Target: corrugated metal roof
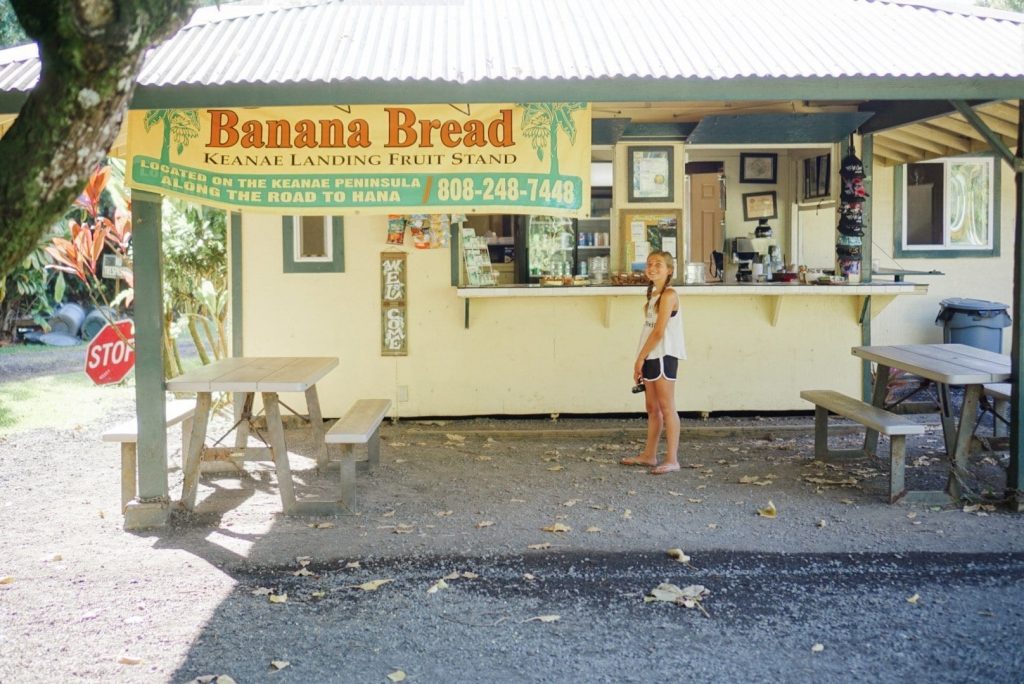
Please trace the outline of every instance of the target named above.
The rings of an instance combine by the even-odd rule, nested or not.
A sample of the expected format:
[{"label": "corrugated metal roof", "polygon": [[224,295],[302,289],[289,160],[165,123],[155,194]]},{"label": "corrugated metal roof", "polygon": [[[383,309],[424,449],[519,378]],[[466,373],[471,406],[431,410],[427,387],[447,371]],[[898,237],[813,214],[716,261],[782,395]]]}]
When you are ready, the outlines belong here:
[{"label": "corrugated metal roof", "polygon": [[[149,54],[139,78],[140,86],[162,87],[192,84],[212,87],[251,84],[340,84],[356,82],[438,82],[458,84],[557,79],[692,79],[874,77],[1024,78],[1024,15],[932,3],[883,0],[573,0],[350,0],[254,10],[252,14],[191,24]],[[38,76],[37,59],[0,52],[0,91],[29,90]]]}]

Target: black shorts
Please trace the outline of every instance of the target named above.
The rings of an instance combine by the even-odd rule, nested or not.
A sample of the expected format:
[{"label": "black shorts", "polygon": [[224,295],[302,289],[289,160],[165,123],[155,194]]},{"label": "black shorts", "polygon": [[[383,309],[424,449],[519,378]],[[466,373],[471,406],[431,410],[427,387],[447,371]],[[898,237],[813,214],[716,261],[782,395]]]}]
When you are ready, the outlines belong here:
[{"label": "black shorts", "polygon": [[678,366],[678,358],[671,356],[665,356],[657,359],[646,359],[643,364],[642,369],[642,376],[644,380],[656,380],[663,377],[674,382],[677,378]]}]

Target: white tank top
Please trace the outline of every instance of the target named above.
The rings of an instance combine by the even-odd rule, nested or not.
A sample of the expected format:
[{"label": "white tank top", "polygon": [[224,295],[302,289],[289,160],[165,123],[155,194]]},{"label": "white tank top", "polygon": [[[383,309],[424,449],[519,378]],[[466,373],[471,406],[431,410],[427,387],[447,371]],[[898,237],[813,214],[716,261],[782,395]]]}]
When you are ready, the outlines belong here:
[{"label": "white tank top", "polygon": [[[686,359],[686,354],[681,307],[668,319],[663,337],[648,354],[646,359],[655,359],[667,356],[671,356],[681,359]],[[647,341],[651,333],[654,329],[657,317],[660,295],[652,297],[647,304],[645,320],[637,350],[639,351]]]}]

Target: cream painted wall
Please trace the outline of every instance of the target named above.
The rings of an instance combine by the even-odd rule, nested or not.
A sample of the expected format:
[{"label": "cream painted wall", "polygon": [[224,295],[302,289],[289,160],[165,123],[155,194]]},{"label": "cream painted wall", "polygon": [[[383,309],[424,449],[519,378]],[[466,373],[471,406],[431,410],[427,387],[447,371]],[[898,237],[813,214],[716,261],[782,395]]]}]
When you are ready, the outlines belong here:
[{"label": "cream painted wall", "polygon": [[[472,299],[469,329],[464,328],[464,302],[450,284],[450,251],[408,249],[409,357],[380,356],[379,254],[387,250],[385,217],[348,217],[345,223],[346,273],[336,274],[283,274],[280,217],[247,213],[243,218],[244,352],[248,356],[283,355],[338,356],[341,364],[318,385],[325,417],[337,417],[359,398],[391,397],[396,416],[642,412],[644,398],[630,393],[632,362],[640,329],[642,294],[611,297],[609,326],[605,328],[603,297]],[[682,364],[677,393],[680,411],[771,411],[809,408],[799,397],[799,390],[819,386],[859,394],[859,364],[848,351],[861,340],[853,296],[785,297],[777,327],[770,326],[772,297],[695,295],[681,290],[689,359]],[[305,409],[300,395],[285,395],[282,400],[299,410]],[[398,402],[398,387],[408,387],[408,402]]]},{"label": "cream painted wall", "polygon": [[[882,268],[902,268],[910,270],[938,270],[945,274],[941,276],[908,276],[907,280],[929,284],[929,290],[926,296],[898,298],[878,315],[872,326],[872,342],[876,344],[901,343],[942,343],[943,327],[934,323],[943,299],[957,297],[996,301],[1012,307],[1014,223],[1014,175],[1008,164],[1001,162],[1000,244],[1000,257],[962,257],[951,259],[892,257],[894,250],[894,168],[875,164],[869,181],[872,203],[872,238],[873,258]],[[1011,341],[1010,327],[1003,329],[1002,341],[1004,353],[1008,353]]]}]

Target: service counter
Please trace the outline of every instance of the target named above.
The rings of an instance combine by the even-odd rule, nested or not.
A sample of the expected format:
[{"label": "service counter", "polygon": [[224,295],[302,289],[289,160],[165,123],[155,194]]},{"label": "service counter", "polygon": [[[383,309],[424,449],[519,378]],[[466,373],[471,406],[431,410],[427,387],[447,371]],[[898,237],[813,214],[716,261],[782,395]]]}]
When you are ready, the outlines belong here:
[{"label": "service counter", "polygon": [[[805,284],[794,282],[773,283],[710,283],[695,285],[673,285],[681,297],[720,297],[763,298],[767,319],[773,328],[779,323],[786,299],[797,297],[833,297],[849,298],[849,313],[858,320],[862,318],[866,301],[870,298],[872,316],[876,315],[897,296],[926,294],[927,285],[904,282],[883,282],[859,284]],[[565,298],[590,297],[604,298],[604,311],[603,322],[606,328],[611,326],[612,299],[646,294],[646,286],[614,285],[510,285],[512,286],[457,288],[458,296],[466,300],[466,327],[469,327],[469,303],[473,300],[524,298]]]}]

